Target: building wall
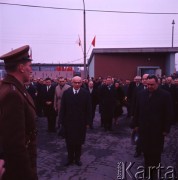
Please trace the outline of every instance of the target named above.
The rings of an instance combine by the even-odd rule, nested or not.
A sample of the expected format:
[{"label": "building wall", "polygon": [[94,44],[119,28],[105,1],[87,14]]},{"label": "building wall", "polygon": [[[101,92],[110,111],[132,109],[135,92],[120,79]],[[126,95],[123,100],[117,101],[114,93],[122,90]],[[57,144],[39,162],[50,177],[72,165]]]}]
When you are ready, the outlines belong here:
[{"label": "building wall", "polygon": [[167,57],[166,64],[166,74],[171,74],[175,73],[176,69],[175,71],[175,54],[174,53],[170,53]]},{"label": "building wall", "polygon": [[[60,66],[66,69],[64,70],[56,70],[59,65],[57,64],[40,64],[36,63],[38,64],[32,64],[32,74],[36,80],[36,78],[42,78],[44,79],[48,77],[53,79],[62,76],[65,78],[72,78],[74,74],[81,75],[81,72],[80,67],[76,66]],[[3,78],[5,74],[4,63],[0,63],[0,79],[2,79]],[[71,67],[73,68],[69,70],[69,67]]]},{"label": "building wall", "polygon": [[94,77],[95,75],[95,59],[94,56],[90,64],[89,65],[88,69],[88,73],[90,77]]},{"label": "building wall", "polygon": [[73,71],[32,71],[32,74],[35,79],[39,78],[43,78],[44,79],[49,77],[49,78],[53,79],[61,77],[61,76],[65,78],[72,78],[73,76]]},{"label": "building wall", "polygon": [[159,53],[123,53],[121,54],[95,54],[95,78],[100,77],[98,76],[106,77],[110,75],[117,78],[126,79],[131,79],[131,81],[136,74],[137,76],[137,67],[140,66],[159,66],[162,71],[163,75],[165,72],[165,65],[167,57],[167,54]]}]

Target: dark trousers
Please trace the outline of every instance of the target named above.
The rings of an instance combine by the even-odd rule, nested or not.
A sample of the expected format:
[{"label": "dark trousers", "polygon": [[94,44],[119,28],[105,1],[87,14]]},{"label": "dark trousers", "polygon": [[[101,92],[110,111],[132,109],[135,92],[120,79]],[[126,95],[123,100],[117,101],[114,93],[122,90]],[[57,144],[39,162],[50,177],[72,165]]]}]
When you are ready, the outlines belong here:
[{"label": "dark trousers", "polygon": [[56,118],[57,114],[54,109],[52,104],[48,105],[45,105],[44,107],[44,111],[46,118],[47,116],[48,124],[48,131],[50,132],[54,132],[56,129]]},{"label": "dark trousers", "polygon": [[112,130],[112,117],[105,117],[103,118],[104,122],[104,127],[105,131],[110,130],[108,131]]},{"label": "dark trousers", "polygon": [[81,154],[81,150],[82,146],[80,143],[76,142],[77,143],[71,142],[70,143],[67,139],[66,142],[66,143],[68,155],[68,160],[69,162],[73,162],[75,159],[76,163],[78,161],[80,161]]},{"label": "dark trousers", "polygon": [[141,142],[139,137],[138,135],[138,139],[136,143],[136,152],[137,154],[141,154],[142,152]]},{"label": "dark trousers", "polygon": [[159,165],[160,162],[161,164],[161,152],[159,153],[144,153],[145,169],[145,175],[147,178],[150,174],[150,177],[152,180],[157,179],[157,169],[156,169]]},{"label": "dark trousers", "polygon": [[48,131],[50,132],[54,132],[55,131],[56,123],[56,116],[53,114],[49,114],[48,116],[47,114],[48,126]]},{"label": "dark trousers", "polygon": [[101,119],[101,127],[105,126],[104,125],[104,121],[103,112],[102,104],[100,103],[99,103],[99,111]]},{"label": "dark trousers", "polygon": [[132,103],[128,102],[126,108],[127,106],[127,117],[131,117],[132,113],[131,110],[131,104]]},{"label": "dark trousers", "polygon": [[95,116],[96,106],[95,104],[92,104],[92,119],[90,125],[91,129],[93,126],[93,121]]},{"label": "dark trousers", "polygon": [[101,120],[100,118],[101,123],[101,127],[104,127],[104,118],[101,112],[100,114]]},{"label": "dark trousers", "polygon": [[175,112],[175,122],[178,122],[178,110],[177,112],[178,106],[178,101],[175,106],[176,111]]},{"label": "dark trousers", "polygon": [[43,101],[40,101],[38,98],[36,101],[36,112],[39,117],[40,117],[44,116],[44,110]]}]

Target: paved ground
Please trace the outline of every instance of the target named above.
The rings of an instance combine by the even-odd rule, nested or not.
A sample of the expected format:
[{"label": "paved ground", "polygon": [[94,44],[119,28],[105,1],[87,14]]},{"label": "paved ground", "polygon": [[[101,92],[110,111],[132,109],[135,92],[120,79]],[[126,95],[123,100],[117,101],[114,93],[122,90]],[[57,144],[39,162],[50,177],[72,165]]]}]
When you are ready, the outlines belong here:
[{"label": "paved ground", "polygon": [[[38,139],[38,168],[39,180],[110,180],[121,179],[121,175],[125,179],[134,179],[133,176],[136,172],[140,171],[139,167],[143,166],[143,156],[136,158],[133,157],[135,146],[131,144],[130,136],[132,131],[128,128],[129,121],[124,113],[119,121],[119,125],[114,127],[113,131],[111,133],[105,132],[103,130],[100,126],[99,115],[96,111],[95,123],[94,124],[96,129],[87,131],[86,143],[83,147],[83,151],[82,155],[81,160],[83,164],[81,167],[74,165],[67,167],[64,166],[67,156],[65,143],[64,139],[60,138],[54,133],[49,133],[46,131],[47,127],[47,122],[45,118],[40,118],[37,120],[37,124],[39,132]],[[164,166],[164,174],[172,171],[172,167],[178,168],[178,123],[172,127],[170,135],[166,138],[164,152],[162,156],[162,166]],[[130,170],[133,174],[129,174],[125,171],[124,166],[128,168],[130,161],[133,164]]]}]

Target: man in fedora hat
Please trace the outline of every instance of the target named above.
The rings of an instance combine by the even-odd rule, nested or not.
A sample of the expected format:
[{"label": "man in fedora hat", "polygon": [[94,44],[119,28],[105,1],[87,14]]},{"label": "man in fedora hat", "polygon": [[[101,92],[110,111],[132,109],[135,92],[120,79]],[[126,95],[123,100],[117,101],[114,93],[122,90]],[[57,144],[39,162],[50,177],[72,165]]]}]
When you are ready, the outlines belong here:
[{"label": "man in fedora hat", "polygon": [[5,168],[6,170],[2,178],[4,180],[37,180],[36,161],[36,137],[35,114],[35,107],[32,99],[25,88],[24,83],[29,81],[30,75],[32,71],[31,65],[31,61],[30,57],[28,53],[29,49],[29,45],[25,45],[10,52],[1,56],[0,59],[4,60],[5,68],[7,75],[2,81],[0,85],[0,138],[1,156],[5,161]]}]

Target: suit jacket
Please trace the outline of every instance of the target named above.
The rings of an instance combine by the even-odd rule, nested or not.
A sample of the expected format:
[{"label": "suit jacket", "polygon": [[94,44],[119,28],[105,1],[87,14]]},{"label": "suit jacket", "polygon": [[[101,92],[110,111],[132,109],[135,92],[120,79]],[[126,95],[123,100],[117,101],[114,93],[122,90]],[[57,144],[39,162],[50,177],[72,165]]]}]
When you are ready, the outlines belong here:
[{"label": "suit jacket", "polygon": [[91,99],[92,107],[97,105],[98,103],[98,93],[95,87],[93,89],[91,93],[88,86],[87,88],[86,88],[90,95]]},{"label": "suit jacket", "polygon": [[[163,89],[167,91],[171,94],[173,104],[174,116],[175,116],[176,108],[175,105],[176,107],[176,86],[173,84],[172,84],[169,86],[168,84],[164,84],[166,85],[162,86]],[[175,117],[174,118],[173,121],[175,121]]]},{"label": "suit jacket", "polygon": [[66,140],[71,142],[71,143],[75,142],[82,144],[83,144],[85,140],[86,130],[86,126],[90,124],[92,117],[91,102],[89,93],[84,89],[82,88],[81,87],[77,95],[74,95],[72,86],[71,88],[67,89],[63,94],[61,103],[60,116],[59,115],[62,124],[65,129],[65,132]]},{"label": "suit jacket", "polygon": [[116,88],[115,87],[116,93],[116,104],[114,112],[114,117],[116,117],[116,118],[122,114],[123,112],[122,108],[124,100],[124,92],[122,88],[120,87]]},{"label": "suit jacket", "polygon": [[[43,98],[44,108],[44,112],[46,116],[55,115],[56,115],[56,113],[54,107],[54,98],[55,90],[55,86],[51,85],[48,91],[47,90],[47,86],[44,86],[43,89]],[[49,105],[46,104],[47,101],[51,101],[52,103]]]},{"label": "suit jacket", "polygon": [[54,99],[54,109],[57,110],[55,111],[59,113],[60,109],[62,96],[65,90],[66,90],[71,87],[72,86],[70,86],[67,84],[65,84],[62,88],[61,90],[60,85],[56,86],[55,90]]},{"label": "suit jacket", "polygon": [[103,85],[101,88],[99,94],[100,92],[100,101],[102,109],[101,111],[103,112],[101,112],[103,115],[103,117],[108,118],[112,118],[114,116],[114,112],[116,104],[116,91],[113,85],[110,87],[110,91],[106,85]]},{"label": "suit jacket", "polygon": [[26,85],[26,88],[28,92],[31,96],[35,104],[36,100],[36,96],[37,90],[35,86],[31,84],[30,83],[27,87]]},{"label": "suit jacket", "polygon": [[44,94],[44,90],[45,86],[44,84],[37,83],[36,87],[37,89],[37,103],[42,104],[43,104],[43,99],[44,95],[42,94]]},{"label": "suit jacket", "polygon": [[154,91],[151,97],[149,97],[149,92],[148,90],[144,90],[140,92],[137,98],[136,106],[134,116],[134,127],[139,127],[140,140],[142,145],[143,151],[143,152],[152,153],[161,153],[163,146],[164,139],[163,132],[169,132],[171,119],[173,118],[173,111],[171,97],[169,93],[159,88],[155,91]]},{"label": "suit jacket", "polygon": [[132,98],[130,102],[130,110],[132,117],[133,115],[136,103],[136,100],[139,93],[144,90],[144,86],[141,82],[137,88],[136,83],[135,86],[132,93],[133,93],[132,96]]},{"label": "suit jacket", "polygon": [[127,98],[128,102],[132,104],[133,99],[134,97],[135,91],[139,91],[141,89],[143,89],[142,85],[143,87],[142,82],[141,84],[140,82],[138,87],[136,86],[136,82],[132,81],[129,85],[128,87],[127,94]]},{"label": "suit jacket", "polygon": [[23,85],[14,77],[10,75],[7,75],[0,86],[0,135],[1,143],[3,150],[6,168],[3,180],[12,180],[16,179],[21,180],[37,180],[36,163],[36,136],[35,113],[35,109],[33,101],[31,97],[28,93]]}]

